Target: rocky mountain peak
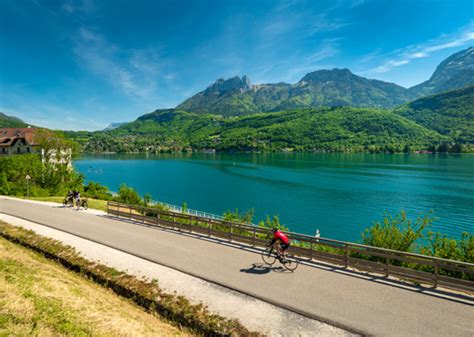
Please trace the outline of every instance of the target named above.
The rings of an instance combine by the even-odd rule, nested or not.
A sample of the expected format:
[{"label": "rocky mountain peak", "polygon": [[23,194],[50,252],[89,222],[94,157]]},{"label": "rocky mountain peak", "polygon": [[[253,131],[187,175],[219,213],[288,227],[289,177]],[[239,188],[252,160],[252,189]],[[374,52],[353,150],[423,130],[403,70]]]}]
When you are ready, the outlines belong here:
[{"label": "rocky mountain peak", "polygon": [[419,97],[425,95],[437,93],[448,90],[465,87],[474,83],[474,47],[471,47],[458,52],[452,55],[439,64],[430,79],[409,89]]},{"label": "rocky mountain peak", "polygon": [[455,72],[461,71],[469,69],[474,69],[474,46],[469,48],[461,51],[452,55],[438,65],[430,80],[435,79],[440,76],[451,75]]},{"label": "rocky mountain peak", "polygon": [[331,70],[322,69],[324,70],[319,70],[306,74],[299,82],[313,83],[317,83],[331,81],[340,81],[347,80],[351,78],[356,77],[349,69],[345,68],[341,69],[335,68]]},{"label": "rocky mountain peak", "polygon": [[251,89],[251,83],[248,77],[245,75],[241,78],[238,76],[233,77],[226,80],[221,78],[217,80],[205,90],[205,94],[216,93],[223,93],[231,91],[245,91]]}]

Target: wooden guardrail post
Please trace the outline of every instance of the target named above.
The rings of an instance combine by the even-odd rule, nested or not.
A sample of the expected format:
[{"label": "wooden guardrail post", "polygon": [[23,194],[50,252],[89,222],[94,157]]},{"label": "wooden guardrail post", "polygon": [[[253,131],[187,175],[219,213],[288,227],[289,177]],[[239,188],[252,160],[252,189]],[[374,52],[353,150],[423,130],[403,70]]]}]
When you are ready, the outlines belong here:
[{"label": "wooden guardrail post", "polygon": [[255,247],[256,245],[256,229],[257,228],[253,227],[253,233],[252,246]]},{"label": "wooden guardrail post", "polygon": [[438,274],[439,272],[438,261],[435,261],[434,268],[434,288],[437,288],[438,284]]},{"label": "wooden guardrail post", "polygon": [[345,253],[344,259],[345,263],[345,268],[348,268],[349,262],[349,251],[347,243],[345,245],[344,243]]},{"label": "wooden guardrail post", "polygon": [[389,275],[389,267],[388,267],[390,263],[390,259],[389,258],[385,258],[385,266],[386,264],[385,271],[385,277],[388,277]]}]

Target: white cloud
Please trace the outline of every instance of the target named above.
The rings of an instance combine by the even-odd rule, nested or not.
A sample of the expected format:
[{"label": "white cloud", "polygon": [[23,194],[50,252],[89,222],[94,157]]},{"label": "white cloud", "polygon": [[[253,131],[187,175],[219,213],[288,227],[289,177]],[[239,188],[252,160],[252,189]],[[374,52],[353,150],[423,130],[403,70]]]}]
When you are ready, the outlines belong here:
[{"label": "white cloud", "polygon": [[92,12],[96,10],[96,6],[94,2],[94,0],[69,0],[62,5],[62,10],[66,12],[71,14],[76,13],[88,13]]},{"label": "white cloud", "polygon": [[81,27],[78,32],[78,36],[74,50],[80,64],[95,75],[106,80],[112,85],[118,88],[128,96],[136,99],[156,101],[158,94],[158,80],[162,78],[170,81],[170,77],[160,77],[161,69],[165,63],[160,59],[158,50],[152,48],[142,49],[123,50],[107,40],[101,35],[89,28]]},{"label": "white cloud", "polygon": [[412,59],[420,58],[424,58],[429,56],[429,54],[425,52],[416,52],[410,55]]},{"label": "white cloud", "polygon": [[392,67],[396,67],[407,64],[411,61],[404,59],[406,60],[391,60],[387,62],[387,65]]},{"label": "white cloud", "polygon": [[[434,39],[417,44],[408,46],[385,54],[386,59],[383,63],[366,71],[359,72],[359,74],[384,73],[388,72],[397,67],[405,65],[416,59],[425,58],[429,57],[433,53],[441,50],[464,46],[474,40],[474,22],[471,22],[468,26],[464,27],[460,32],[448,35],[444,35]],[[367,57],[363,57],[360,62],[367,62]]]}]

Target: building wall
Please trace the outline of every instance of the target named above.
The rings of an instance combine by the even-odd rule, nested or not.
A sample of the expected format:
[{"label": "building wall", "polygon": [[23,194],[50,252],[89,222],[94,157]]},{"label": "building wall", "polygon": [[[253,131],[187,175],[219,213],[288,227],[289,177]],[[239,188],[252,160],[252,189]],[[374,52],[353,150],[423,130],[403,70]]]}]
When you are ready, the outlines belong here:
[{"label": "building wall", "polygon": [[17,144],[19,145],[15,145],[7,147],[0,147],[0,155],[12,155],[19,154],[34,153],[38,153],[36,147],[29,145],[21,145]]}]

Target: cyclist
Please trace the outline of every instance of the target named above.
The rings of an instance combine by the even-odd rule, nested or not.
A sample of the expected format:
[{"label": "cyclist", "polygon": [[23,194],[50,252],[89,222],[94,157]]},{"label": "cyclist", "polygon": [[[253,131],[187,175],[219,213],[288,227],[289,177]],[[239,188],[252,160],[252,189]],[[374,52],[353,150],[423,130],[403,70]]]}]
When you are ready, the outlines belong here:
[{"label": "cyclist", "polygon": [[73,205],[73,191],[69,190],[66,197],[66,203],[67,205],[70,201]]},{"label": "cyclist", "polygon": [[273,228],[272,231],[274,234],[274,236],[272,240],[268,246],[270,247],[270,246],[274,245],[274,243],[278,241],[279,243],[277,250],[280,256],[282,261],[285,261],[285,251],[289,248],[290,244],[290,240],[283,232],[276,228]]},{"label": "cyclist", "polygon": [[73,198],[74,202],[77,206],[77,208],[79,211],[81,204],[80,192],[76,190],[74,190],[73,193]]}]

